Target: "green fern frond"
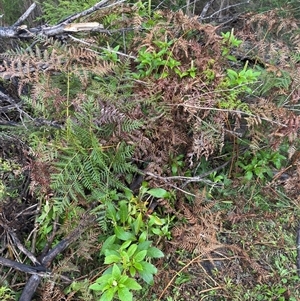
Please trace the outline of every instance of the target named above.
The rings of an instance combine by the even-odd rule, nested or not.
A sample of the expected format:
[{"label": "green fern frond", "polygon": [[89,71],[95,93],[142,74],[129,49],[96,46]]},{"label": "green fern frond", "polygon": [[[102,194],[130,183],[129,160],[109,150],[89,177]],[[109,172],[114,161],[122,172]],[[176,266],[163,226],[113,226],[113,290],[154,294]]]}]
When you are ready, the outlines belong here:
[{"label": "green fern frond", "polygon": [[122,123],[121,127],[122,131],[126,132],[130,132],[139,129],[143,124],[144,123],[140,120],[134,120],[127,118],[125,118],[125,119]]},{"label": "green fern frond", "polygon": [[[130,162],[133,152],[133,148],[124,143],[114,146],[108,147],[104,147],[99,143],[98,138],[94,132],[85,124],[78,125],[77,122],[69,122],[66,129],[62,131],[61,135],[66,146],[62,148],[55,161],[54,166],[56,171],[51,178],[52,182],[51,187],[56,193],[55,212],[62,213],[70,203],[78,202],[79,197],[83,197],[88,202],[100,201],[100,198],[114,188],[121,189],[126,189],[125,185],[121,182],[121,177],[125,174],[136,172],[136,169]],[[62,145],[61,141],[58,142]]]}]

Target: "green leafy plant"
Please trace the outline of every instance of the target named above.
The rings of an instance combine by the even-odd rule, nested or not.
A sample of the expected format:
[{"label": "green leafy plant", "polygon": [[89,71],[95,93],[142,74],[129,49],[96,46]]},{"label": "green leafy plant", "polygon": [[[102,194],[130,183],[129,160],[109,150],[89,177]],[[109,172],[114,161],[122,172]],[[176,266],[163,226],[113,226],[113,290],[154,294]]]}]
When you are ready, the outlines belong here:
[{"label": "green leafy plant", "polygon": [[97,279],[95,283],[90,286],[90,289],[98,291],[102,291],[104,293],[100,299],[102,301],[108,301],[112,300],[117,292],[118,298],[122,301],[131,301],[133,296],[130,290],[138,290],[142,288],[133,278],[130,278],[126,275],[122,274],[120,269],[115,263],[112,268],[110,273],[104,275]]},{"label": "green leafy plant", "polygon": [[[229,68],[226,71],[226,75],[220,84],[218,88],[223,96],[218,104],[221,109],[231,110],[236,109],[250,113],[252,113],[248,105],[244,102],[239,99],[240,96],[246,93],[251,94],[253,91],[252,85],[257,82],[262,72],[248,68],[248,60],[245,64],[242,70],[236,70]],[[223,42],[222,40],[222,55],[226,60],[233,61],[237,61],[236,57],[231,54],[233,48],[237,47],[243,42],[235,37],[233,28],[231,32],[222,33]],[[209,68],[205,71],[208,81],[211,81],[215,76],[213,72]],[[229,89],[230,93],[226,93]]]},{"label": "green leafy plant", "polygon": [[243,159],[238,160],[237,165],[241,167],[244,172],[244,179],[250,181],[254,176],[262,180],[266,180],[273,177],[273,171],[274,167],[279,170],[286,159],[286,158],[278,152],[272,152],[268,149],[269,150],[258,150],[255,154],[249,150],[244,153]]},{"label": "green leafy plant", "polygon": [[233,48],[235,48],[241,45],[242,44],[242,40],[237,39],[234,35],[234,30],[233,28],[230,32],[222,33],[221,34],[223,39],[222,42],[222,56],[231,61],[237,61],[236,57],[230,54]]},{"label": "green leafy plant", "polygon": [[[52,230],[53,220],[59,218],[62,222],[66,222],[70,219],[78,214],[79,208],[77,207],[78,201],[84,199],[87,205],[93,202],[98,202],[112,196],[115,188],[123,190],[127,187],[119,180],[120,174],[128,174],[136,172],[136,167],[132,165],[129,159],[132,155],[133,148],[125,143],[120,143],[117,145],[109,144],[106,146],[101,144],[99,140],[105,141],[119,126],[121,131],[129,131],[139,125],[134,120],[133,123],[118,111],[112,108],[105,111],[105,116],[98,116],[101,127],[94,122],[93,112],[98,105],[92,97],[82,106],[82,111],[75,113],[76,121],[68,120],[64,129],[59,130],[55,134],[55,138],[51,143],[47,143],[44,148],[45,156],[45,163],[49,164],[48,160],[51,160],[52,168],[51,177],[51,181],[46,185],[55,191],[51,202],[44,202],[38,221],[40,225],[38,243],[41,248],[45,244],[47,236]],[[99,223],[104,231],[107,227],[105,215],[99,214]],[[99,212],[105,210],[103,203],[100,203]],[[68,216],[64,215],[66,210],[68,210]],[[99,108],[97,112],[102,111]]]},{"label": "green leafy plant", "polygon": [[[117,204],[108,202],[107,207],[107,216],[113,226],[114,234],[107,237],[102,246],[100,255],[104,256],[104,263],[110,267],[90,287],[90,289],[103,292],[100,301],[112,300],[116,296],[123,301],[132,300],[132,290],[139,290],[142,288],[135,279],[137,274],[148,284],[153,284],[153,276],[157,271],[156,267],[151,263],[150,259],[163,257],[165,255],[157,248],[152,245],[152,241],[147,238],[156,235],[164,235],[163,231],[160,232],[154,231],[165,224],[165,220],[161,219],[155,214],[149,214],[146,221],[145,216],[147,209],[146,202],[138,197],[134,197],[128,190],[126,196],[118,200]],[[140,196],[149,195],[163,197],[168,197],[169,193],[163,189],[147,189],[144,185],[143,191]]]},{"label": "green leafy plant", "polygon": [[6,301],[11,301],[16,300],[16,297],[14,292],[9,288],[5,286],[1,286],[0,289],[0,296],[1,300]]},{"label": "green leafy plant", "polygon": [[172,174],[173,176],[178,175],[184,166],[185,165],[184,160],[184,156],[185,155],[181,154],[175,157],[171,154],[170,158],[170,162]]},{"label": "green leafy plant", "polygon": [[138,71],[132,75],[136,78],[143,78],[152,75],[157,79],[161,78],[165,78],[169,76],[170,72],[173,71],[181,78],[188,76],[194,78],[196,75],[196,68],[193,61],[191,63],[191,67],[187,70],[183,71],[179,68],[182,63],[174,58],[172,52],[171,47],[175,42],[175,40],[163,41],[158,40],[152,42],[159,50],[150,50],[145,46],[139,49],[136,61],[138,63],[137,67]]},{"label": "green leafy plant", "polygon": [[[258,81],[258,79],[261,73],[259,71],[255,71],[251,69],[247,69],[248,65],[248,61],[246,63],[241,71],[236,71],[232,69],[227,69],[227,75],[224,79],[219,85],[218,89],[219,89],[222,96],[218,106],[222,109],[231,110],[239,110],[244,112],[251,113],[251,111],[248,104],[241,100],[240,96],[246,93],[250,94],[254,91],[251,85]],[[230,93],[226,93],[229,89]]]},{"label": "green leafy plant", "polygon": [[0,198],[2,201],[5,197],[9,196],[12,197],[16,197],[18,193],[17,189],[15,188],[17,183],[22,181],[23,180],[23,176],[19,176],[22,174],[21,167],[21,166],[12,160],[7,160],[0,158]]},{"label": "green leafy plant", "polygon": [[248,85],[253,83],[258,80],[258,78],[261,73],[262,72],[251,70],[253,69],[247,69],[248,65],[248,60],[240,72],[235,71],[231,69],[227,69],[228,83],[228,87],[230,88],[239,87],[241,91],[238,92],[240,92],[245,91],[249,93],[251,93],[252,89]]},{"label": "green leafy plant", "polygon": [[120,47],[120,45],[118,45],[113,48],[112,49],[109,45],[107,48],[108,49],[103,49],[103,54],[102,56],[104,60],[115,63],[120,62],[120,60],[117,53]]}]

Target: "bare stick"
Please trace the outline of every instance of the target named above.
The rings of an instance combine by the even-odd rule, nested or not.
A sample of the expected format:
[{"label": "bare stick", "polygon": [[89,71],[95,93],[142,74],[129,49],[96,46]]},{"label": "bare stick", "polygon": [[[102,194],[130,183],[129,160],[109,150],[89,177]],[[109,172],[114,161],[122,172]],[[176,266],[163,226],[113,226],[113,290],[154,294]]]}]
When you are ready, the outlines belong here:
[{"label": "bare stick", "polygon": [[205,17],[205,16],[209,8],[214,1],[215,0],[211,0],[207,2],[204,7],[200,15],[199,19],[200,21],[206,18]]},{"label": "bare stick", "polygon": [[36,7],[36,3],[33,3],[26,11],[13,25],[13,27],[15,27],[19,26],[27,19],[30,14]]},{"label": "bare stick", "polygon": [[[25,254],[34,264],[39,265],[40,265],[40,263],[34,255],[24,247],[20,241],[17,237],[13,230],[8,225],[7,226],[8,222],[1,213],[0,224],[0,225],[4,230],[11,238],[13,242],[23,254]],[[18,262],[14,262],[17,264],[18,264]]]},{"label": "bare stick", "polygon": [[216,15],[217,15],[224,11],[234,7],[246,4],[248,4],[251,2],[248,0],[247,1],[231,5],[225,7],[220,9],[209,16],[205,17],[202,17],[201,20],[209,19]]},{"label": "bare stick", "polygon": [[[86,229],[88,227],[94,222],[95,222],[96,218],[88,213],[87,212],[83,219],[75,229],[64,239],[53,248],[45,255],[42,257],[41,262],[43,267],[49,267],[51,263],[58,254],[62,252],[73,242],[77,240],[80,236]],[[30,278],[26,284],[19,301],[31,301],[34,294],[41,280],[41,276],[38,274],[34,274]]]},{"label": "bare stick", "polygon": [[68,24],[74,21],[79,18],[90,14],[104,7],[107,8],[117,5],[118,5],[126,1],[127,0],[120,0],[116,2],[106,6],[104,5],[110,0],[103,0],[99,2],[92,7],[86,10],[71,16],[58,23],[58,25],[64,24]]},{"label": "bare stick", "polygon": [[[86,10],[68,17],[56,25],[52,26],[45,26],[37,28],[22,28],[19,26],[28,16],[30,12],[34,9],[33,5],[25,12],[13,26],[5,27],[0,27],[0,38],[33,38],[39,35],[49,37],[59,35],[68,32],[69,24],[81,17],[86,16],[98,10],[103,9],[109,8],[113,6],[120,5],[127,0],[120,0],[115,2],[111,4],[106,5],[110,0],[102,0],[92,7]],[[79,29],[81,30],[92,31],[96,31],[103,28],[101,24],[99,26],[95,26],[84,28]],[[73,25],[72,28],[77,26]]]},{"label": "bare stick", "polygon": [[[102,50],[106,50],[119,55],[127,57],[132,59],[136,59],[136,57],[131,55],[128,55],[122,52],[117,51],[113,49],[110,49],[94,45],[83,40],[76,38],[71,35],[68,35],[71,39],[78,42],[88,46],[97,48]],[[93,52],[99,53],[91,49],[87,49],[89,50]]]},{"label": "bare stick", "polygon": [[185,181],[184,186],[189,183],[192,182],[196,182],[205,181],[204,178],[208,176],[212,173],[221,169],[225,167],[229,164],[230,161],[228,161],[221,165],[222,166],[217,167],[214,169],[204,173],[198,176],[192,177],[180,176],[176,176],[164,177],[154,174],[150,172],[146,172],[145,174],[153,177],[158,178],[166,182],[170,181],[171,180],[176,180]]},{"label": "bare stick", "polygon": [[4,93],[0,91],[0,99],[2,99],[10,103],[10,105],[0,107],[0,112],[7,112],[13,109],[18,108],[16,109],[20,110],[20,107],[23,103],[23,101],[21,101],[17,103],[16,102],[14,99]]},{"label": "bare stick", "polygon": [[7,259],[1,256],[0,257],[0,264],[4,266],[10,267],[19,271],[31,274],[38,274],[41,276],[48,276],[50,275],[46,268],[43,266],[32,266],[25,264],[20,263],[12,260]]},{"label": "bare stick", "polygon": [[27,282],[25,287],[19,300],[20,301],[31,301],[32,299],[32,297],[36,290],[41,280],[41,276],[40,276],[36,274],[34,275],[32,275]]}]

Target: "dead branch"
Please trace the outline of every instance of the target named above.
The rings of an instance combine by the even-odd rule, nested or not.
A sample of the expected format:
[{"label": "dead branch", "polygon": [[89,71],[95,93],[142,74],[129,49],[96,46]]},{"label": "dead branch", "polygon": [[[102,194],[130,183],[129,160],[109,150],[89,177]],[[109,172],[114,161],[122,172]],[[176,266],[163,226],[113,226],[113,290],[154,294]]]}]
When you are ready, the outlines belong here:
[{"label": "dead branch", "polygon": [[[48,271],[47,269],[51,264],[55,257],[62,252],[67,248],[68,248],[71,243],[75,242],[86,229],[95,222],[96,218],[95,216],[90,215],[87,213],[82,219],[82,220],[76,228],[64,239],[58,243],[55,247],[48,251],[48,253],[41,257],[41,267],[44,267]],[[41,280],[42,276],[38,273],[32,273],[33,274],[29,279],[26,284],[19,301],[31,301],[34,294]]]},{"label": "dead branch", "polygon": [[21,26],[22,24],[28,17],[35,8],[36,8],[36,4],[34,2],[26,11],[13,25],[13,27]]},{"label": "dead branch", "polygon": [[230,9],[234,7],[245,5],[250,3],[250,1],[248,0],[247,1],[230,5],[223,7],[221,6],[219,10],[215,12],[208,16],[205,16],[209,7],[214,1],[209,1],[205,6],[200,16],[199,20],[201,21],[213,18],[214,16],[218,16],[219,15],[225,11]]},{"label": "dead branch", "polygon": [[149,172],[145,172],[145,175],[147,175],[154,178],[157,178],[164,181],[164,182],[177,181],[184,181],[184,183],[180,186],[182,187],[186,186],[188,183],[197,182],[202,182],[207,183],[205,184],[211,183],[214,185],[216,185],[216,183],[213,183],[205,178],[214,172],[215,172],[225,167],[229,164],[230,161],[228,161],[226,162],[220,166],[215,168],[215,169],[209,171],[198,176],[191,177],[181,176],[177,176],[163,177],[153,173]]},{"label": "dead branch", "polygon": [[27,10],[12,26],[4,27],[0,27],[0,38],[33,38],[38,36],[47,37],[57,36],[66,33],[70,32],[85,31],[99,31],[103,30],[103,25],[96,22],[78,23],[71,23],[84,16],[86,16],[100,9],[109,8],[113,6],[119,5],[126,0],[118,0],[108,5],[109,0],[102,0],[96,4],[92,7],[86,10],[68,17],[56,25],[52,26],[44,26],[37,28],[27,28],[27,26],[22,24],[34,9],[35,9],[36,5],[35,3],[30,6]]},{"label": "dead branch", "polygon": [[[8,235],[9,235],[12,241],[22,253],[26,255],[35,265],[40,265],[40,263],[34,255],[24,247],[24,246],[20,241],[16,235],[14,230],[8,226],[8,222],[4,216],[4,215],[2,212],[0,215],[0,225],[4,230],[7,236]],[[16,262],[16,266],[19,266],[18,265],[19,263]],[[16,267],[16,268],[17,270],[18,268]],[[0,262],[1,264],[1,259]]]},{"label": "dead branch", "polygon": [[0,105],[1,105],[2,101],[2,100],[7,102],[11,104],[9,105],[1,106],[0,107],[0,113],[5,113],[12,110],[18,108],[16,109],[20,110],[20,107],[23,103],[23,101],[19,101],[17,104],[16,101],[8,95],[0,91]]},{"label": "dead branch", "polygon": [[215,0],[211,0],[207,2],[204,7],[199,17],[199,19],[201,22],[204,18],[205,19],[206,14],[211,5],[214,1]]},{"label": "dead branch", "polygon": [[68,17],[59,23],[60,24],[67,24],[71,23],[76,20],[82,17],[90,14],[94,12],[103,8],[109,8],[113,6],[118,5],[126,1],[127,0],[119,0],[114,3],[110,4],[105,6],[106,3],[110,1],[108,0],[103,0],[99,2],[92,7],[84,11],[73,15]]},{"label": "dead branch", "polygon": [[34,255],[23,246],[14,233],[12,229],[8,227],[6,221],[2,216],[0,220],[0,225],[12,239],[12,241],[18,248],[22,252],[31,259],[31,260],[36,266],[27,265],[16,261],[10,260],[0,256],[0,265],[6,266],[32,275],[26,284],[26,285],[19,300],[22,301],[30,301],[41,280],[42,277],[51,277],[51,272],[48,268],[57,255],[64,251],[72,243],[77,240],[84,231],[95,221],[95,217],[87,213],[79,224],[66,238],[61,241],[53,248],[43,253],[39,262]]},{"label": "dead branch", "polygon": [[12,260],[7,259],[1,256],[0,257],[0,264],[7,267],[11,267],[12,268],[20,271],[23,272],[36,275],[38,274],[40,277],[45,276],[49,276],[49,274],[44,266],[32,266],[25,264],[20,263]]}]

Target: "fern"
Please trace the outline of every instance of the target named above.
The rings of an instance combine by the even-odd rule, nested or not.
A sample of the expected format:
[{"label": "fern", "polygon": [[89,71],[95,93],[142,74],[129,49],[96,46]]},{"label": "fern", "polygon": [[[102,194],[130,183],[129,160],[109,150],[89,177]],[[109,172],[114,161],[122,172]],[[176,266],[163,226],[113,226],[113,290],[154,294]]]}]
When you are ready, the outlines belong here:
[{"label": "fern", "polygon": [[[96,146],[95,139],[97,139],[93,132],[89,132],[85,130],[72,132],[73,136],[72,141],[68,140],[70,145],[63,149],[59,155],[54,165],[56,169],[56,173],[51,176],[52,183],[51,188],[55,191],[59,191],[56,204],[57,205],[56,212],[62,213],[71,202],[77,202],[79,195],[89,201],[96,201],[111,189],[116,188],[125,188],[120,179],[120,174],[134,172],[135,168],[130,163],[126,162],[132,154],[132,149],[123,143],[118,146],[118,148],[104,149],[100,145]],[[68,135],[66,132],[62,135]]]},{"label": "fern", "polygon": [[[113,144],[107,141],[107,145],[101,144],[99,139],[104,137],[110,138],[111,132],[101,131],[100,127],[94,123],[95,106],[92,97],[83,106],[81,112],[76,112],[76,120],[68,120],[66,127],[58,136],[56,147],[60,149],[54,163],[55,171],[51,177],[51,188],[56,192],[54,209],[60,216],[71,203],[78,203],[80,199],[84,199],[87,204],[93,202],[105,199],[110,190],[126,188],[122,181],[125,174],[136,172],[136,168],[131,164],[130,159],[133,153],[133,147],[125,144],[124,142]],[[102,126],[110,126],[114,123],[115,119],[120,113],[116,109],[105,113],[111,114],[111,118],[107,118],[106,123]],[[125,128],[130,129],[138,127],[135,121],[131,123],[128,117],[124,118],[126,122]],[[100,141],[105,144],[105,139]],[[92,108],[94,112],[91,112]]]}]

